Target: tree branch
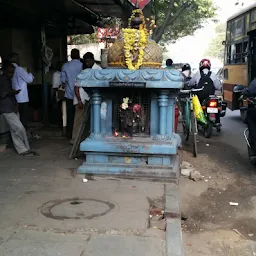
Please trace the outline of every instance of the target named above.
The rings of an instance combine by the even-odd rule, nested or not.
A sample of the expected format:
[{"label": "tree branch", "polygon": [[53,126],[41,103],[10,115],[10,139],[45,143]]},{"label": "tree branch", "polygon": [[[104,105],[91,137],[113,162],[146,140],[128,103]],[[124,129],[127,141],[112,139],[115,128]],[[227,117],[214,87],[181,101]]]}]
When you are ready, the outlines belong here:
[{"label": "tree branch", "polygon": [[155,25],[159,24],[158,23],[158,11],[157,0],[154,0],[154,7],[155,21]]},{"label": "tree branch", "polygon": [[189,8],[189,5],[185,5],[181,8],[180,8],[176,15],[171,18],[168,23],[166,27],[170,26],[171,24],[175,22],[186,9]]},{"label": "tree branch", "polygon": [[157,33],[157,34],[161,34],[163,33],[166,26],[168,22],[168,19],[171,15],[172,10],[174,3],[175,0],[170,0],[169,5],[169,6],[166,11],[165,13],[165,17],[166,17],[163,23],[159,28],[158,26]]},{"label": "tree branch", "polygon": [[158,43],[162,37],[163,33],[164,33],[165,29],[178,19],[183,12],[192,5],[190,4],[185,4],[181,6],[178,11],[175,15],[176,16],[171,17],[171,13],[172,9],[169,7],[167,11],[166,11],[164,23],[159,27],[156,30],[154,34],[153,39]]}]

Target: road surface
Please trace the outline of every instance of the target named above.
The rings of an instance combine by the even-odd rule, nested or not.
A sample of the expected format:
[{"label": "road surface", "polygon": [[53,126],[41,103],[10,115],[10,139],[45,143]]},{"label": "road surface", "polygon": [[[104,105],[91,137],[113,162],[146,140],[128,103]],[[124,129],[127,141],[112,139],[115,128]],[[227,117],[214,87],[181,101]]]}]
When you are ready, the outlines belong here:
[{"label": "road surface", "polygon": [[247,148],[243,133],[246,127],[246,126],[242,121],[240,117],[240,112],[238,111],[233,111],[227,110],[227,113],[225,117],[221,119],[222,127],[222,131],[219,135],[215,130],[214,134],[213,139],[222,142],[231,146],[235,148],[243,158],[247,156]]},{"label": "road surface", "polygon": [[[256,198],[255,194],[256,172],[256,168],[250,164],[247,154],[247,147],[243,136],[243,132],[246,126],[241,120],[239,116],[239,111],[227,111],[227,115],[221,120],[223,128],[220,134],[214,131],[212,138],[208,139],[204,138],[201,134],[198,137],[198,157],[194,158],[192,154],[192,147],[191,143],[185,144],[184,148],[181,152],[181,159],[191,164],[202,176],[202,180],[198,180],[193,182],[185,176],[182,176],[180,181],[181,193],[181,209],[184,216],[183,227],[183,238],[186,256],[203,256],[207,255],[218,256],[249,256],[256,255]],[[230,202],[235,202],[236,206],[230,205]]]}]

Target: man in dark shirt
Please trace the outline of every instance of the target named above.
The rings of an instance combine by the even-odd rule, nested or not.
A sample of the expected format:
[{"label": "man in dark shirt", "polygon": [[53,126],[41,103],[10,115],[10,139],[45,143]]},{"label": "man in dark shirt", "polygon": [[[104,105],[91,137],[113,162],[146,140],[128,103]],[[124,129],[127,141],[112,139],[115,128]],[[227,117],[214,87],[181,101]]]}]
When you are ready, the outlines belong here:
[{"label": "man in dark shirt", "polygon": [[[251,153],[254,157],[256,154],[256,109],[254,108],[248,108],[246,120],[249,131],[249,140],[252,152]],[[256,78],[254,78],[246,89],[244,89],[243,93],[242,93],[244,97],[255,97],[256,95]]]},{"label": "man in dark shirt", "polygon": [[246,95],[251,96],[256,96],[256,78],[254,78],[249,85],[244,91],[243,93]]},{"label": "man in dark shirt", "polygon": [[2,114],[9,126],[14,146],[18,154],[25,156],[32,155],[37,155],[37,152],[31,151],[27,137],[26,131],[19,118],[18,109],[18,105],[15,96],[17,94],[21,91],[19,90],[13,90],[12,87],[11,80],[14,74],[15,68],[12,64],[8,64],[4,70],[4,74],[0,76],[0,114]]}]

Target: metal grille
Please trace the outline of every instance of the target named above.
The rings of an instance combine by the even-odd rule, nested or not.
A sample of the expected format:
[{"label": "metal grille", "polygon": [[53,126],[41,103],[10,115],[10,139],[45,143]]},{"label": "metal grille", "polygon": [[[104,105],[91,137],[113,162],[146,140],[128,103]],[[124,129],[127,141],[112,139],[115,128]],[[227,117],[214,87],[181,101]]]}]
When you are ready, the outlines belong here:
[{"label": "metal grille", "polygon": [[[122,127],[121,120],[125,115],[125,119],[132,119],[132,136],[149,136],[150,132],[150,93],[145,90],[133,89],[128,90],[116,91],[116,96],[113,102],[113,132],[119,135],[122,131]],[[123,98],[128,97],[131,102],[128,106],[134,106],[134,104],[139,104],[141,107],[140,116],[141,118],[137,118],[138,115],[133,113],[132,109],[130,112],[134,114],[129,114],[129,109],[121,113],[121,105],[123,102]]]}]

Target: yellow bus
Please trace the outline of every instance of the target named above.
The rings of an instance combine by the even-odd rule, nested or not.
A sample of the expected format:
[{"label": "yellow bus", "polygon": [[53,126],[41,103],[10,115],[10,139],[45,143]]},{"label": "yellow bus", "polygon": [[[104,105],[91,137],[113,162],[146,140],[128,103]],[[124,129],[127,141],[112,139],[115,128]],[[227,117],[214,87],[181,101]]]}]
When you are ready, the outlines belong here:
[{"label": "yellow bus", "polygon": [[241,91],[256,77],[256,2],[228,19],[227,24],[225,47],[225,53],[223,73],[223,86],[224,98],[228,105],[228,108],[232,110],[240,109],[242,119],[244,119],[246,114],[246,107],[243,106],[243,102],[239,101],[241,95]]}]

